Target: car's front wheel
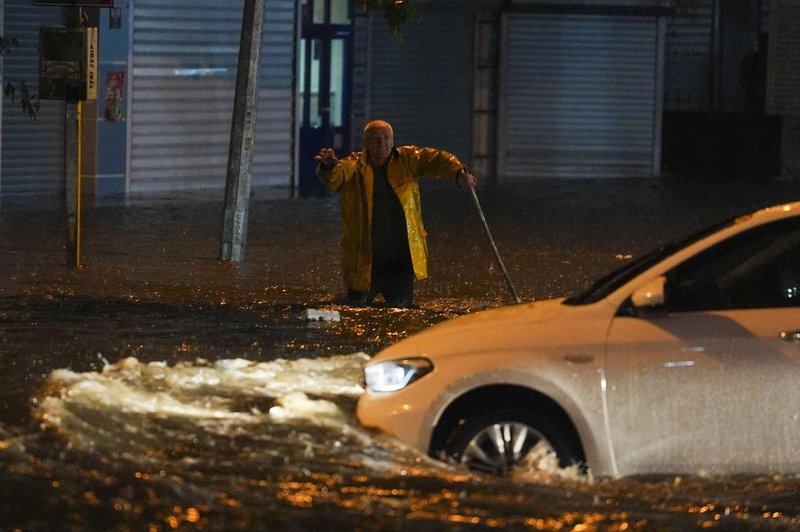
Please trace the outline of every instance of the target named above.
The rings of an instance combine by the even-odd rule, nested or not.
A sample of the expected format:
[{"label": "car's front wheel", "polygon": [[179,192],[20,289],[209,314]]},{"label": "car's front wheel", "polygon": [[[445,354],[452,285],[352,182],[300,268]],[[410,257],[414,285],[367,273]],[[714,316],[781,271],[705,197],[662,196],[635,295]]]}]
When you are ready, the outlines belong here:
[{"label": "car's front wheel", "polygon": [[500,476],[507,476],[521,469],[553,471],[560,468],[582,463],[582,454],[577,444],[555,428],[545,419],[541,419],[528,412],[517,410],[507,410],[461,418],[457,424],[451,429],[442,449],[433,455],[445,453],[449,458],[477,472]]}]

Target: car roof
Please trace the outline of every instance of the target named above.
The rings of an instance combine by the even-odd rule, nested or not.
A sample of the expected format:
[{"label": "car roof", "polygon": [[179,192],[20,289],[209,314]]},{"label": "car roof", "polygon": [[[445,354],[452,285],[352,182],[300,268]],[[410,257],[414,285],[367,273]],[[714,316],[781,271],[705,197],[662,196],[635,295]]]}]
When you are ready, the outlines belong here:
[{"label": "car roof", "polygon": [[775,219],[796,216],[800,215],[800,201],[795,201],[766,207],[734,218],[734,223],[741,223],[752,219],[758,223],[766,221],[760,218]]}]

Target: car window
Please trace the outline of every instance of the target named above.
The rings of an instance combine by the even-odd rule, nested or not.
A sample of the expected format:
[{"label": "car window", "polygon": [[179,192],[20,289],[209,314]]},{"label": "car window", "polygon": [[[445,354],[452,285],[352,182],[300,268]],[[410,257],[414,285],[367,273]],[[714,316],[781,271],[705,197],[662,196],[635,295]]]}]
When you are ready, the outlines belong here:
[{"label": "car window", "polygon": [[578,294],[565,299],[563,303],[569,305],[586,305],[599,301],[651,267],[681,249],[727,226],[734,224],[736,220],[735,218],[709,227],[681,240],[668,243],[651,251],[616,269],[598,279],[586,290]]},{"label": "car window", "polygon": [[665,305],[669,311],[691,311],[800,306],[800,217],[770,223],[750,230],[726,240],[695,256],[668,272],[665,293]]}]

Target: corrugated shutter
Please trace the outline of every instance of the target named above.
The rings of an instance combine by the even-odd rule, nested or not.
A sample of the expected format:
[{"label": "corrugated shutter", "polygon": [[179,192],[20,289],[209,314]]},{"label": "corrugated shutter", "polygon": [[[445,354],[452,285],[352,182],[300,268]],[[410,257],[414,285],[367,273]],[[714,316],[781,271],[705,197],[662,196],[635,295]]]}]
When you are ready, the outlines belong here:
[{"label": "corrugated shutter", "polygon": [[769,13],[771,5],[771,0],[761,0],[759,7],[759,16],[760,20],[759,29],[760,32],[768,32],[769,28]]},{"label": "corrugated shutter", "polygon": [[373,16],[372,23],[370,66],[367,119],[384,119],[393,124],[396,144],[414,144],[422,146],[432,146],[451,151],[465,161],[469,161],[471,144],[472,85],[474,16],[472,12],[444,11],[421,7],[421,22],[405,24],[402,39],[395,38],[381,16]]},{"label": "corrugated shutter", "polygon": [[[136,0],[134,4],[130,191],[135,193],[157,191],[224,187],[241,26],[243,2],[211,0]],[[266,3],[263,33],[252,181],[253,185],[288,185],[291,179],[293,160],[293,57],[295,37],[295,3],[290,0],[272,0]]]},{"label": "corrugated shutter", "polygon": [[266,0],[259,85],[259,102],[256,129],[256,149],[253,162],[253,184],[258,185],[291,186],[294,169],[295,124],[294,112],[295,77],[296,5],[294,0]]},{"label": "corrugated shutter", "polygon": [[506,16],[503,47],[505,64],[501,68],[501,89],[498,141],[498,178],[503,179],[524,179],[532,177],[643,176],[653,175],[656,102],[657,48],[658,25],[657,17],[515,13]]},{"label": "corrugated shutter", "polygon": [[[2,144],[2,172],[0,176],[0,191],[4,194],[62,194],[64,177],[65,107],[62,101],[42,100],[38,119],[31,119],[20,110],[18,98],[15,103],[6,97],[3,105]],[[32,92],[36,92],[38,85],[38,49],[39,27],[45,25],[62,25],[62,8],[33,6],[31,0],[5,0],[3,36],[19,40],[19,47],[11,50],[3,60],[3,83],[23,80]]]},{"label": "corrugated shutter", "polygon": [[713,6],[714,0],[697,0],[693,6],[684,8],[672,17],[667,26],[665,61],[665,108],[672,110],[705,110],[711,107],[712,84],[711,80],[712,70],[711,46],[713,42],[712,29]]}]

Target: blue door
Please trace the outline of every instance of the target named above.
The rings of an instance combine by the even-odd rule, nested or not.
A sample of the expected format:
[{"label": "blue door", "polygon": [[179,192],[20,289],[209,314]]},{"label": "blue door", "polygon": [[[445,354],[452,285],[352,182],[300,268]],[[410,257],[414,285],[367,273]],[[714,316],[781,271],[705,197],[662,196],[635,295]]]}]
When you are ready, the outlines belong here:
[{"label": "blue door", "polygon": [[302,0],[302,32],[299,55],[300,71],[298,80],[300,135],[300,158],[298,183],[301,194],[315,194],[324,191],[314,174],[315,162],[314,157],[322,147],[332,147],[340,157],[350,151],[350,105],[352,49],[352,0]]}]

